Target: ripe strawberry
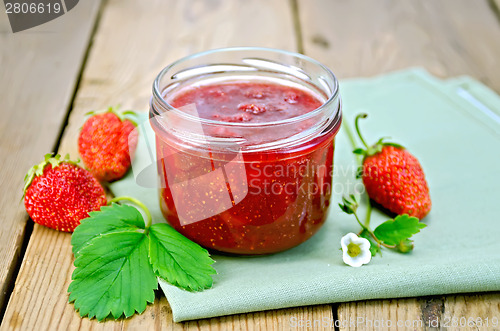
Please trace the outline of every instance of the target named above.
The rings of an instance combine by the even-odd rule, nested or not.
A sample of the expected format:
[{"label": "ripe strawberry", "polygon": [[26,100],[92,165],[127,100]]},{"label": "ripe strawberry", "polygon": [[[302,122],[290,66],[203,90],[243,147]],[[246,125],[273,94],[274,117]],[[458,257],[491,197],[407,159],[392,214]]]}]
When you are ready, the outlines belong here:
[{"label": "ripe strawberry", "polygon": [[34,222],[60,231],[71,232],[80,224],[80,220],[89,217],[88,212],[99,210],[101,206],[106,205],[106,196],[103,188],[90,172],[80,167],[68,159],[68,155],[62,161],[60,155],[53,157],[48,153],[41,163],[31,168],[25,178],[24,197],[24,202],[26,210]]},{"label": "ripe strawberry", "polygon": [[362,142],[365,146],[366,150],[359,148],[353,152],[364,156],[362,168],[360,172],[367,192],[370,198],[388,210],[399,215],[406,214],[422,219],[428,214],[431,208],[431,201],[428,187],[423,170],[418,160],[403,147],[397,144],[385,142],[381,139],[372,146],[368,146],[361,135],[359,129],[358,122],[360,118],[366,118],[367,114],[361,114],[356,117],[356,130]]},{"label": "ripe strawberry", "polygon": [[94,176],[99,180],[108,182],[122,178],[129,169],[131,162],[131,157],[130,152],[134,152],[137,145],[137,130],[135,130],[135,124],[130,120],[123,118],[123,115],[133,113],[129,111],[121,113],[111,106],[107,111],[98,113],[92,113],[91,117],[87,119],[83,126],[79,136],[78,142],[79,152],[85,165]]}]

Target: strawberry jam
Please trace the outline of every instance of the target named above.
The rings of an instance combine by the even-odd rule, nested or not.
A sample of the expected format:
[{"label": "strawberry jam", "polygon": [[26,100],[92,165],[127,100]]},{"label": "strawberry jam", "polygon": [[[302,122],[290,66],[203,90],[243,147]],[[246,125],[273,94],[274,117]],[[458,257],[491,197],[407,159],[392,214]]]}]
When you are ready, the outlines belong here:
[{"label": "strawberry jam", "polygon": [[[162,185],[160,202],[162,211],[169,224],[185,236],[207,248],[219,251],[240,254],[263,254],[282,251],[300,244],[312,236],[324,223],[330,199],[334,148],[334,137],[338,129],[338,124],[288,147],[251,149],[252,145],[279,141],[303,133],[316,122],[313,118],[288,125],[284,131],[265,124],[286,120],[292,120],[315,110],[323,104],[321,98],[302,88],[268,82],[249,81],[245,82],[232,81],[185,88],[170,94],[168,101],[172,107],[203,119],[218,121],[203,126],[198,133],[210,137],[243,141],[243,145],[234,143],[232,147],[223,149],[214,144],[204,150],[194,147],[180,147],[182,139],[173,135],[157,135],[157,147]],[[251,133],[245,125],[225,125],[225,123],[249,124],[254,129]],[[174,130],[176,124],[169,120]]]},{"label": "strawberry jam", "polygon": [[[241,122],[264,123],[287,119],[304,114],[321,106],[322,102],[310,93],[302,89],[289,86],[258,82],[234,82],[195,87],[175,96],[170,102],[172,106],[178,108],[190,104],[196,105],[198,116],[202,118],[228,122]],[[272,131],[267,134],[272,136]]]},{"label": "strawberry jam", "polygon": [[304,55],[283,50],[252,47],[238,47],[212,50],[187,56],[165,67],[155,79],[150,107],[150,122],[156,137],[156,152],[160,191],[160,207],[165,218],[177,231],[199,244],[214,251],[238,254],[265,254],[279,252],[300,244],[314,235],[325,221],[331,198],[334,145],[334,138],[339,129],[342,117],[338,81],[332,72],[322,64]]}]

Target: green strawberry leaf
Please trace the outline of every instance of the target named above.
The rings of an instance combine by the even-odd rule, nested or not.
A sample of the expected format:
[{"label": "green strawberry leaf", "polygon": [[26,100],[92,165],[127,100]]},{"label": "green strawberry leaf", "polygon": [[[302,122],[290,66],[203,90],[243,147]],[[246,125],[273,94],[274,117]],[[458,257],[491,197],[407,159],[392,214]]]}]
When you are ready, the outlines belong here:
[{"label": "green strawberry leaf", "polygon": [[357,148],[353,150],[353,153],[359,155],[363,155],[365,154],[365,150],[361,148]]},{"label": "green strawberry leaf", "polygon": [[211,276],[217,272],[211,266],[214,262],[210,257],[207,251],[195,243],[187,239],[168,225],[163,223],[159,223],[151,226],[149,234],[150,240],[150,261],[156,274],[170,283],[187,290],[196,291],[212,287],[213,280]]},{"label": "green strawberry leaf", "polygon": [[394,220],[389,220],[379,225],[374,231],[375,236],[386,244],[391,245],[397,245],[404,241],[408,239],[413,235],[419,232],[423,228],[427,226],[423,223],[419,222],[418,218],[414,217],[411,217],[406,214],[397,216]]},{"label": "green strawberry leaf", "polygon": [[123,315],[127,317],[132,316],[135,312],[142,313],[146,308],[148,302],[152,303],[156,297],[154,291],[158,286],[157,279],[148,258],[149,240],[148,236],[143,233],[126,231],[110,233],[97,237],[79,251],[74,261],[75,269],[72,276],[73,280],[69,287],[69,302],[74,302],[74,307],[82,317],[87,316],[101,321],[111,314],[116,319]]},{"label": "green strawberry leaf", "polygon": [[117,232],[136,232],[145,229],[144,219],[139,211],[135,207],[128,205],[121,205],[114,203],[110,206],[101,207],[101,211],[90,212],[88,218],[82,220],[80,225],[75,230],[71,239],[71,243],[73,246],[73,253],[76,256],[79,251],[95,238],[101,235]]},{"label": "green strawberry leaf", "polygon": [[366,230],[362,230],[362,232],[358,235],[361,237],[367,239],[370,243],[370,251],[372,255],[372,257],[376,255],[378,253],[382,254],[382,253],[378,244],[377,243],[370,234]]},{"label": "green strawberry leaf", "polygon": [[82,317],[96,318],[100,321],[111,315],[116,319],[124,315],[128,317],[137,312],[142,314],[148,302],[154,302],[154,290],[158,288],[157,275],[176,286],[189,290],[200,290],[211,287],[213,282],[211,275],[217,273],[210,265],[214,263],[206,250],[186,238],[164,223],[151,225],[151,216],[144,203],[129,197],[120,197],[112,200],[126,200],[141,207],[147,217],[147,226],[139,209],[129,205],[119,205],[115,203],[98,211],[89,213],[89,217],[83,220],[75,230],[72,236],[73,251],[75,256],[75,268],[69,288],[69,302],[74,302],[74,307]]}]

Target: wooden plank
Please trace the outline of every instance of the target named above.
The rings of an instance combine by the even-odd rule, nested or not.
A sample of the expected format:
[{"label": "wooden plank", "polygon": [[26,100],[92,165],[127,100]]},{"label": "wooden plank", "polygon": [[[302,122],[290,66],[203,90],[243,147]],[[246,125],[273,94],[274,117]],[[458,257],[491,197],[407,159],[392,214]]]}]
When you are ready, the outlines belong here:
[{"label": "wooden plank", "polygon": [[[299,20],[302,27],[303,48],[306,54],[324,62],[341,78],[374,75],[411,66],[423,66],[432,73],[444,77],[467,74],[481,80],[500,93],[500,77],[492,69],[500,56],[500,27],[497,15],[499,0],[492,0],[491,8],[487,1],[448,0],[423,2],[415,1],[361,1],[299,0],[298,5]],[[343,303],[339,305],[337,312],[341,329],[371,329],[368,320],[380,322],[390,320],[394,330],[398,328],[397,323],[410,323],[398,329],[429,329],[437,323],[441,327],[447,318],[458,317],[500,317],[500,307],[498,303],[498,294],[485,294],[474,296],[451,296]]]},{"label": "wooden plank", "polygon": [[[137,318],[128,320],[131,322],[124,325],[124,329],[139,329],[139,326],[144,326],[151,325],[150,320],[155,319],[155,330],[174,329],[211,331],[234,330],[275,330],[292,329],[303,330],[312,328],[306,326],[307,321],[316,322],[315,330],[329,330],[330,328],[323,325],[321,323],[332,320],[331,307],[327,305],[294,308],[234,315],[215,318],[191,321],[180,323],[172,323],[172,319],[171,312],[165,297],[162,297],[144,314]],[[154,318],[159,315],[160,318]]]},{"label": "wooden plank", "polygon": [[[289,325],[292,317],[297,321],[322,321],[324,317],[329,320],[333,317],[330,305],[296,308],[245,314],[181,323],[174,323],[169,305],[165,297],[160,293],[154,304],[149,306],[143,314],[129,319],[115,321],[111,319],[100,324],[94,320],[83,319],[73,310],[73,306],[67,303],[67,288],[71,279],[72,264],[73,260],[71,252],[70,236],[64,233],[54,231],[45,227],[37,226],[37,235],[40,240],[31,240],[14,292],[0,330],[113,330],[140,330],[187,329],[191,330],[264,329],[278,329],[282,325]],[[46,253],[53,249],[51,254]]]},{"label": "wooden plank", "polygon": [[87,47],[99,6],[100,1],[81,2],[78,7],[53,21],[32,29],[13,34],[4,10],[0,14],[0,66],[1,70],[0,93],[0,158],[2,165],[0,176],[0,257],[0,317],[5,307],[7,298],[12,286],[13,279],[25,234],[25,228],[28,217],[21,202],[24,175],[33,164],[40,162],[44,154],[52,151],[58,139],[60,128],[68,110]]},{"label": "wooden plank", "polygon": [[500,76],[493,72],[500,57],[500,34],[499,21],[487,0],[474,1],[464,0],[418,1],[361,1],[299,0],[300,21],[303,28],[303,46],[305,53],[325,63],[341,78],[360,76],[368,76],[412,66],[423,66],[433,74],[444,77],[467,74],[480,80],[500,93]]},{"label": "wooden plank", "polygon": [[444,308],[440,322],[440,327],[452,330],[477,329],[480,330],[500,330],[500,292],[490,293],[450,296],[446,297]]},{"label": "wooden plank", "polygon": [[389,330],[400,330],[404,329],[419,330],[424,329],[420,311],[421,303],[416,299],[410,298],[408,299],[374,300],[345,303],[339,305],[338,310],[338,324],[339,330],[368,330],[372,329]]},{"label": "wooden plank", "polygon": [[[264,0],[252,1],[157,1],[113,0],[105,5],[70,118],[60,146],[61,151],[77,155],[76,138],[85,112],[121,102],[124,107],[146,110],[151,92],[152,81],[161,68],[180,57],[194,52],[212,48],[241,45],[277,47],[291,50],[295,49],[291,12],[287,0],[271,1]],[[292,317],[302,320],[332,319],[331,307],[327,305],[315,307],[297,308],[233,316],[179,324],[173,323],[170,309],[165,298],[161,296],[143,315],[124,320],[98,323],[94,320],[82,319],[67,302],[67,290],[73,268],[69,235],[35,225],[17,281],[16,286],[0,329],[46,329],[50,330],[103,329],[171,329],[175,328],[202,329],[277,329]]]},{"label": "wooden plank", "polygon": [[339,308],[338,314],[340,330],[364,330],[369,329],[400,330],[404,329],[413,330],[447,329],[452,330],[474,329],[485,330],[500,330],[500,292],[490,293],[439,296],[411,299],[375,300],[342,304]]}]

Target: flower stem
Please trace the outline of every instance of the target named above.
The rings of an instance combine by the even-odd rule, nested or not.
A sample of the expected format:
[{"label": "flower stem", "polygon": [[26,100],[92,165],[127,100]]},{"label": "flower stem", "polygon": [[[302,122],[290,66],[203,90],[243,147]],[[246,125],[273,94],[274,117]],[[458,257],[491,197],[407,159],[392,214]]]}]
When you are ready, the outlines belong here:
[{"label": "flower stem", "polygon": [[364,146],[368,149],[369,147],[365,141],[359,129],[359,119],[362,118],[366,118],[368,115],[366,113],[362,113],[362,114],[357,115],[355,119],[355,128],[358,135],[360,139]]},{"label": "flower stem", "polygon": [[365,220],[364,226],[365,225],[368,229],[369,227],[371,217],[372,207],[371,203],[371,199],[367,196],[367,206]]},{"label": "flower stem", "polygon": [[[354,215],[357,221],[362,228],[362,229],[367,231],[368,232],[373,236],[372,231],[366,226],[361,222],[356,213],[354,213]],[[374,239],[376,239],[375,236]]]},{"label": "flower stem", "polygon": [[[355,212],[354,215],[357,221],[362,228],[362,229],[367,231],[370,235],[376,242],[379,246],[383,246],[387,248],[396,248],[396,245],[389,245],[382,242],[376,237],[374,233],[369,227],[366,221],[364,225],[360,220]],[[371,212],[371,206],[370,209],[370,214]],[[362,232],[361,230],[360,234]]]},{"label": "flower stem", "polygon": [[342,124],[344,127],[349,140],[352,146],[352,148],[356,148],[356,142],[352,131],[349,125],[345,122],[342,123]]},{"label": "flower stem", "polygon": [[[371,199],[367,195],[367,206],[365,220],[364,224],[361,222],[356,213],[354,215],[357,221],[362,229],[358,235],[362,233],[365,229],[379,246],[383,246],[387,248],[396,248],[396,245],[389,245],[382,242],[375,236],[374,232],[370,229],[370,224],[372,209]],[[360,114],[355,117],[355,128],[358,135],[363,145],[368,149],[369,147],[361,134],[359,127],[359,118],[365,118],[368,116],[365,112]],[[352,131],[349,125],[345,122],[342,124],[345,128],[346,133],[351,144],[353,149],[357,147],[355,139]],[[362,162],[361,155],[357,155],[357,160],[360,165]]]},{"label": "flower stem", "polygon": [[121,197],[116,197],[112,199],[108,202],[108,205],[114,203],[112,202],[124,201],[128,201],[136,205],[141,208],[144,212],[146,216],[145,227],[145,233],[149,232],[149,229],[152,223],[152,218],[151,214],[149,210],[143,203],[136,199],[131,197],[123,196]]}]

